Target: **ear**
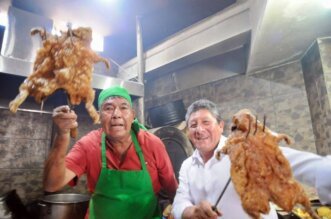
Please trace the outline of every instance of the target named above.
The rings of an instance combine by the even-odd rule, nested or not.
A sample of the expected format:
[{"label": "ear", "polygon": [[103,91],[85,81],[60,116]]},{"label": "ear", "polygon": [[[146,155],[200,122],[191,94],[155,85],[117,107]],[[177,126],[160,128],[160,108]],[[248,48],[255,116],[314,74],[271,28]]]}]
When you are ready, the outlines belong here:
[{"label": "ear", "polygon": [[223,132],[224,126],[224,121],[222,119],[219,123],[219,125]]},{"label": "ear", "polygon": [[134,109],[132,108],[133,119],[134,118],[136,118],[136,113]]}]

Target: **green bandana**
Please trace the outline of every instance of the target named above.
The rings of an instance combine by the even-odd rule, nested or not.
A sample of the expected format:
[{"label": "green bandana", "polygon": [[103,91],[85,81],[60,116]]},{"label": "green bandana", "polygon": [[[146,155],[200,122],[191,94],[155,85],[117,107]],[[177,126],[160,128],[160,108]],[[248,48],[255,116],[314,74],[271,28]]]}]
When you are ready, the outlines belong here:
[{"label": "green bandana", "polygon": [[147,129],[143,124],[139,123],[138,119],[136,118],[135,118],[132,124],[132,129],[137,133],[138,133],[140,129],[144,130],[148,130]]},{"label": "green bandana", "polygon": [[99,94],[98,101],[98,107],[100,111],[101,106],[106,99],[111,96],[119,96],[124,98],[129,102],[131,107],[132,107],[132,103],[131,98],[128,92],[125,88],[118,86],[114,86],[116,87],[110,87],[112,88],[105,89]]}]

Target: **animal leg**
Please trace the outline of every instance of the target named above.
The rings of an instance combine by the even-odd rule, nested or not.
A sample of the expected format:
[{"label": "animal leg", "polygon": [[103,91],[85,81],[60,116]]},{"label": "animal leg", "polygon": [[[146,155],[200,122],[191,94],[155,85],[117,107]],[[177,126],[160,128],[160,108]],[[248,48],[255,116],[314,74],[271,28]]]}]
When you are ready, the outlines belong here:
[{"label": "animal leg", "polygon": [[100,55],[95,54],[94,59],[93,58],[94,63],[100,62],[104,62],[108,70],[110,67],[110,62],[106,59],[102,57],[98,56]]},{"label": "animal leg", "polygon": [[297,199],[298,203],[300,203],[303,207],[304,205],[305,210],[310,214],[313,219],[320,219],[320,218],[312,208],[309,200],[307,197],[307,196],[304,195],[303,196],[304,192],[300,192],[299,194],[298,201]]},{"label": "animal leg", "polygon": [[95,91],[91,88],[86,99],[86,102],[85,107],[90,116],[91,116],[94,123],[99,123],[99,115],[95,108],[93,104],[95,95]]},{"label": "animal leg", "polygon": [[277,138],[276,139],[278,143],[282,140],[283,140],[289,145],[293,143],[293,141],[288,135],[284,134],[278,134]]},{"label": "animal leg", "polygon": [[39,34],[42,40],[46,40],[47,36],[47,34],[45,28],[33,28],[30,33],[32,35]]},{"label": "animal leg", "polygon": [[16,113],[18,108],[25,100],[28,97],[29,93],[28,88],[26,82],[24,82],[20,87],[19,91],[20,91],[16,98],[9,103],[9,108],[11,112]]},{"label": "animal leg", "polygon": [[110,63],[107,59],[103,58],[101,58],[100,61],[105,63],[105,64],[108,70],[109,68],[110,70]]}]

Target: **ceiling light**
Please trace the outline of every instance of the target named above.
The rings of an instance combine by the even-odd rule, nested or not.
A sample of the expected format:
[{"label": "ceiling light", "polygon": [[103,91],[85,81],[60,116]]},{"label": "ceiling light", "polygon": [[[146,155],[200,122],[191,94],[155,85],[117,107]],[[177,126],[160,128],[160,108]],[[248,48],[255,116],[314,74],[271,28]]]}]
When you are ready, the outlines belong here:
[{"label": "ceiling light", "polygon": [[331,9],[331,0],[323,0],[322,3],[322,5],[326,8]]},{"label": "ceiling light", "polygon": [[103,1],[108,3],[108,2],[113,4],[114,3],[118,2],[116,1],[118,0],[103,0]]},{"label": "ceiling light", "polygon": [[7,12],[3,11],[0,11],[0,24],[1,26],[5,26],[5,28],[8,24],[8,19]]},{"label": "ceiling light", "polygon": [[104,49],[104,40],[103,36],[100,35],[95,33],[92,33],[92,37],[93,39],[91,44],[91,48],[95,51],[102,52]]}]

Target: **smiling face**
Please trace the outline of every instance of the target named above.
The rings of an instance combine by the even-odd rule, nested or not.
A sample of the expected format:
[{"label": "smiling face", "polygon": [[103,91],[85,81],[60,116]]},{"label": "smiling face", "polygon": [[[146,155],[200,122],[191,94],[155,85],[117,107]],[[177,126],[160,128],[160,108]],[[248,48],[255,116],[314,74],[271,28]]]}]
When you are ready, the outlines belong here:
[{"label": "smiling face", "polygon": [[130,134],[131,126],[135,116],[135,113],[130,104],[127,100],[121,97],[110,97],[102,104],[100,112],[100,118],[103,130],[106,134],[108,139],[113,142],[120,141],[125,141],[130,140]]},{"label": "smiling face", "polygon": [[217,120],[211,113],[208,109],[201,109],[192,113],[188,120],[188,136],[192,143],[198,150],[204,159],[204,161],[206,157],[207,161],[212,155],[213,157],[213,152],[218,143],[223,132],[224,123],[223,121],[219,122]]}]

